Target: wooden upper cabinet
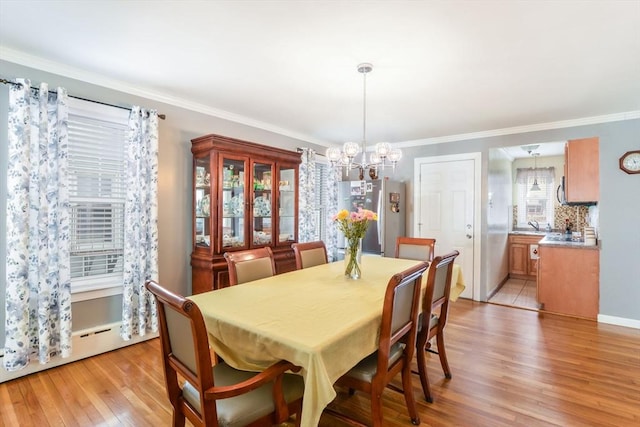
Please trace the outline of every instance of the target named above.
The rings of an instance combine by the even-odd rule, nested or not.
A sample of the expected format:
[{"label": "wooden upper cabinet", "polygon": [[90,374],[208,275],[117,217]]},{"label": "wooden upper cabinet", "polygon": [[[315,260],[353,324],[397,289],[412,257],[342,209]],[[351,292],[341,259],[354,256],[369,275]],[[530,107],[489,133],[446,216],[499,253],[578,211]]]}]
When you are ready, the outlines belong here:
[{"label": "wooden upper cabinet", "polygon": [[565,146],[565,194],[567,202],[597,202],[599,199],[599,137],[573,140],[568,141]]}]

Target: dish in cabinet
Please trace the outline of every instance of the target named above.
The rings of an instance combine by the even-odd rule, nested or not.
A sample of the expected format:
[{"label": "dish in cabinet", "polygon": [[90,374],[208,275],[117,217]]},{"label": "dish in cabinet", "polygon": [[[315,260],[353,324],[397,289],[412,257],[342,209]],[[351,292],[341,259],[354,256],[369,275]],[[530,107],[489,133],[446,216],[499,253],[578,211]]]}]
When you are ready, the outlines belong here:
[{"label": "dish in cabinet", "polygon": [[209,216],[210,210],[210,196],[211,195],[207,194],[203,196],[203,197],[200,204],[200,211],[202,215],[202,216],[207,217]]},{"label": "dish in cabinet", "polygon": [[257,196],[254,201],[254,217],[271,217],[271,205],[269,200],[262,196]]}]

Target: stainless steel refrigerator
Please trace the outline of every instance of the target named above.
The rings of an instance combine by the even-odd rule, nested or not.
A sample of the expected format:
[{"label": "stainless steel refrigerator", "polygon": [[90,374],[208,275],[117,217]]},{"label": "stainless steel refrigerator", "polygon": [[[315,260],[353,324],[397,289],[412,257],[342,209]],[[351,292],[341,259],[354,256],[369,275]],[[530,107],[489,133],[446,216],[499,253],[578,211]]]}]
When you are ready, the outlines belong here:
[{"label": "stainless steel refrigerator", "polygon": [[[395,256],[395,245],[397,236],[405,236],[405,210],[406,204],[404,183],[382,179],[367,181],[344,181],[339,183],[338,200],[338,208],[356,212],[358,206],[378,213],[378,221],[371,221],[363,241],[363,252],[390,257]],[[338,250],[339,258],[344,257],[345,238],[339,231],[338,244]]]}]

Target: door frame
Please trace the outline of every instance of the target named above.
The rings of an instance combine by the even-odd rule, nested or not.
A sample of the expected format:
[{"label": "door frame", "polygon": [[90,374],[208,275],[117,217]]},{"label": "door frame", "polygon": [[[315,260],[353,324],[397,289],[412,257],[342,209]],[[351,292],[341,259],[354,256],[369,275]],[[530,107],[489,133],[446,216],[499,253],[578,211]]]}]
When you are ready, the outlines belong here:
[{"label": "door frame", "polygon": [[481,239],[483,234],[481,227],[481,183],[482,175],[481,171],[482,161],[482,152],[475,152],[470,153],[414,158],[414,185],[415,187],[413,204],[414,208],[413,223],[414,234],[418,229],[418,223],[420,219],[419,205],[419,189],[421,165],[427,164],[444,163],[455,161],[472,160],[474,165],[473,184],[474,189],[473,224],[474,241],[473,246],[473,271],[472,275],[473,279],[472,299],[475,301],[481,301],[482,294],[481,289]]}]

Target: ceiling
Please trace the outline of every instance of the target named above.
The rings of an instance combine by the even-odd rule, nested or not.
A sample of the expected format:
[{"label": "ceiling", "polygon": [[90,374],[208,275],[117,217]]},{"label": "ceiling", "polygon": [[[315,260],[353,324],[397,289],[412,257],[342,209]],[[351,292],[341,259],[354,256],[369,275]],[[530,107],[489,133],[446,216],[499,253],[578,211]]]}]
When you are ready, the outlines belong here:
[{"label": "ceiling", "polygon": [[363,132],[363,76],[355,70],[360,62],[372,62],[373,70],[367,77],[366,141],[412,144],[426,143],[450,136],[569,121],[640,111],[640,0],[538,1],[118,1],[58,1],[0,0],[0,59],[25,65],[268,130],[325,146],[350,140],[361,141]]},{"label": "ceiling", "polygon": [[539,157],[556,156],[564,155],[564,151],[565,141],[561,141],[559,142],[546,142],[538,144],[519,146],[504,147],[503,149],[512,159],[530,157],[534,153],[539,155]]}]

